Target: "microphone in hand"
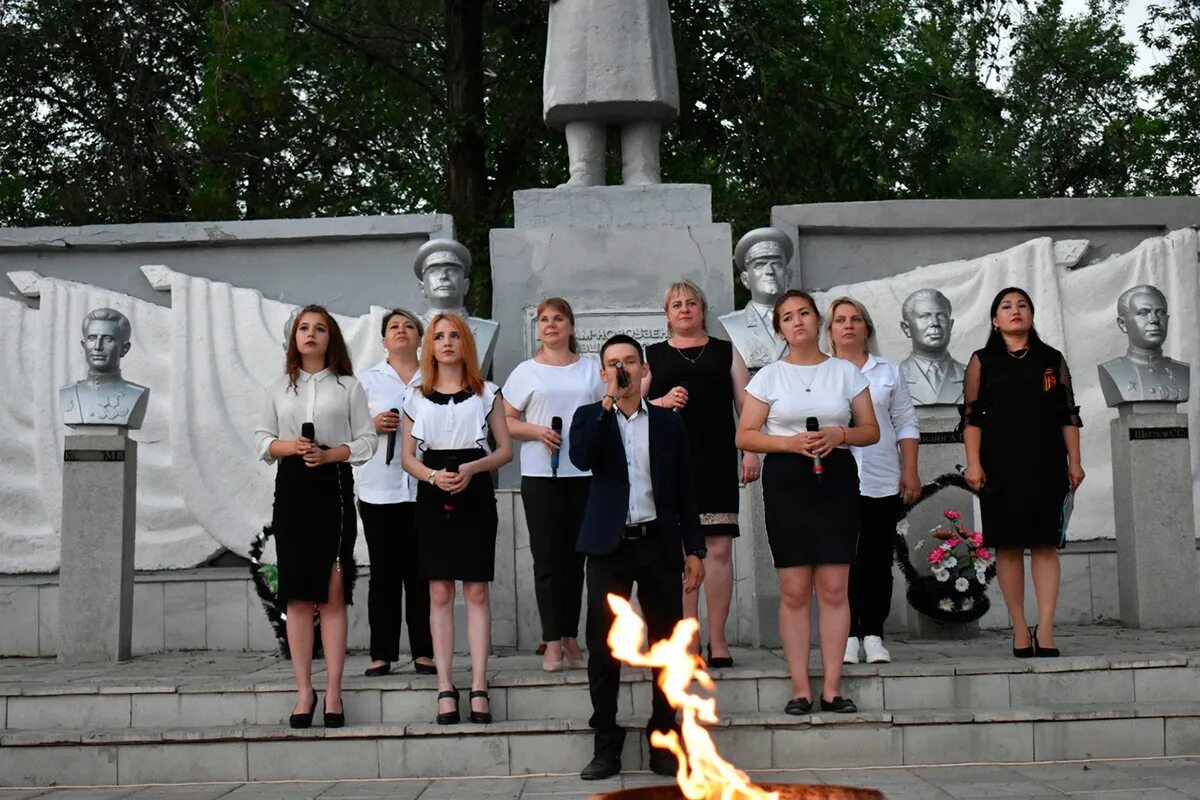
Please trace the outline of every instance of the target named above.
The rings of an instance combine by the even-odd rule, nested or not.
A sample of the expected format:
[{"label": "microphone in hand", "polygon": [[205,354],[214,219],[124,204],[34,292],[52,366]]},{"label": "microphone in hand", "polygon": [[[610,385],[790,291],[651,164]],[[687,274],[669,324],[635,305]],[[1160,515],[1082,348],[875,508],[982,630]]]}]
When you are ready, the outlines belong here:
[{"label": "microphone in hand", "polygon": [[[459,471],[459,461],[458,457],[453,455],[448,457],[443,470],[452,474],[457,474]],[[446,492],[443,501],[443,510],[448,514],[454,510],[455,505],[449,492]]]},{"label": "microphone in hand", "polygon": [[623,389],[627,388],[631,384],[631,379],[623,364],[619,360],[615,367],[617,374],[617,382],[618,388]]},{"label": "microphone in hand", "polygon": [[[561,447],[556,447],[551,451],[550,461],[552,476],[556,478],[560,462]],[[553,416],[551,422],[551,428],[553,432],[561,438],[563,423],[561,416]]]},{"label": "microphone in hand", "polygon": [[[397,430],[393,430],[388,433],[386,449],[385,465],[390,465],[394,457],[397,434]],[[391,408],[388,413],[399,415],[399,408]]]},{"label": "microphone in hand", "polygon": [[[813,459],[812,471],[819,481],[823,473],[823,466],[821,456],[814,454]],[[811,416],[806,419],[806,430],[809,432],[816,432],[820,430],[819,421],[815,416]]]},{"label": "microphone in hand", "polygon": [[301,428],[301,436],[310,442],[315,444],[315,427],[313,421],[303,422]]}]

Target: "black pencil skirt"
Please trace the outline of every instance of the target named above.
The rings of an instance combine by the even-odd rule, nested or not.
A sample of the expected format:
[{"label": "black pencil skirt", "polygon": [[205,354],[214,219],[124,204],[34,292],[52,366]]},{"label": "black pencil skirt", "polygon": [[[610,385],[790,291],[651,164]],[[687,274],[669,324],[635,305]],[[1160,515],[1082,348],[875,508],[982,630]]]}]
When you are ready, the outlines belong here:
[{"label": "black pencil skirt", "polygon": [[346,604],[352,603],[356,566],[353,553],[357,532],[357,518],[351,467],[345,462],[308,467],[301,456],[290,456],[278,460],[271,530],[276,546],[279,579],[277,600],[282,605],[290,601],[327,602],[331,571],[340,565],[343,578],[343,593]]},{"label": "black pencil skirt", "polygon": [[[485,472],[474,475],[464,492],[452,495],[426,482],[419,483],[415,517],[422,577],[428,580],[458,580],[474,582],[488,582],[493,581],[498,521],[497,509],[491,474]],[[477,450],[426,450],[423,455],[423,463],[432,469],[443,469],[452,457],[460,464],[482,458],[486,451]]]},{"label": "black pencil skirt", "polygon": [[860,497],[856,462],[848,449],[836,449],[822,459],[824,471],[819,479],[812,471],[813,459],[797,454],[770,453],[765,458],[762,473],[765,518],[769,544],[776,568],[829,564],[851,564],[855,558],[860,522]]}]

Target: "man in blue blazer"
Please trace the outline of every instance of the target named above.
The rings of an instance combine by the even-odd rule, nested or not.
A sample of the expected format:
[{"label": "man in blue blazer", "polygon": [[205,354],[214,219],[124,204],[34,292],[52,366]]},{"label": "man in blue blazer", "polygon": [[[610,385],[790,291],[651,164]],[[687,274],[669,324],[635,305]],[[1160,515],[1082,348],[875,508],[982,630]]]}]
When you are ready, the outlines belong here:
[{"label": "man in blue blazer", "polygon": [[[594,758],[580,773],[585,781],[606,778],[620,772],[625,731],[616,722],[620,663],[613,658],[606,641],[614,616],[605,598],[610,592],[629,599],[635,582],[651,642],[669,637],[683,615],[682,592],[696,592],[704,578],[705,539],[700,526],[685,428],[676,413],[646,403],[639,392],[646,364],[640,343],[621,333],[608,339],[600,350],[602,377],[607,386],[603,401],[577,408],[570,430],[570,458],[578,468],[592,471],[590,492],[576,548],[587,555],[587,617],[588,675],[594,714],[588,722],[595,732]],[[675,713],[658,687],[656,670],[648,732],[677,730]],[[670,752],[651,747],[650,767],[656,774],[675,776],[677,760]]]}]

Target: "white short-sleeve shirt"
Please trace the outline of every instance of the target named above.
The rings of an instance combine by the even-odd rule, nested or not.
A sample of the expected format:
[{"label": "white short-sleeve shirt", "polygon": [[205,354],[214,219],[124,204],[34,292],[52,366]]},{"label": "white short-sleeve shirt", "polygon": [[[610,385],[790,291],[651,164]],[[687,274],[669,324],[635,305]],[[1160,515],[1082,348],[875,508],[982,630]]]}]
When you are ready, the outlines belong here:
[{"label": "white short-sleeve shirt", "polygon": [[858,465],[861,495],[876,498],[893,496],[898,493],[902,469],[897,442],[902,439],[919,439],[919,432],[917,414],[905,380],[897,363],[869,353],[861,372],[869,381],[872,401],[880,430],[880,439],[876,444],[865,447],[851,446],[851,450]]},{"label": "white short-sleeve shirt", "polygon": [[868,388],[868,381],[854,364],[841,359],[831,357],[819,364],[810,366],[793,365],[785,361],[776,361],[760,369],[747,386],[746,392],[770,406],[763,432],[770,435],[788,436],[807,431],[807,417],[816,417],[820,427],[847,426],[851,419],[851,401],[864,389]]},{"label": "white short-sleeve shirt", "polygon": [[418,450],[462,450],[479,448],[490,451],[487,440],[489,429],[488,416],[500,395],[500,388],[492,382],[485,382],[483,394],[479,395],[463,392],[443,404],[430,399],[420,390],[412,392],[405,403],[404,412],[412,422],[411,432],[418,445]]},{"label": "white short-sleeve shirt", "polygon": [[[600,377],[600,364],[597,358],[580,357],[574,364],[563,366],[546,365],[530,359],[519,364],[512,372],[503,387],[503,395],[507,402],[523,414],[525,422],[550,427],[554,416],[562,419],[561,442],[558,477],[588,476],[591,472],[579,470],[569,459],[569,431],[576,408],[599,401],[604,395],[605,386]],[[531,477],[549,477],[553,475],[550,450],[540,441],[523,441],[520,448],[521,475]]]},{"label": "white short-sleeve shirt", "polygon": [[[355,488],[359,500],[373,504],[387,504],[415,502],[417,486],[415,479],[404,470],[401,464],[401,445],[398,441],[391,464],[386,464],[387,433],[379,437],[379,445],[373,457],[355,470]],[[366,393],[371,417],[395,408],[403,409],[408,398],[420,386],[420,369],[416,371],[409,382],[405,382],[385,359],[358,376]]]}]

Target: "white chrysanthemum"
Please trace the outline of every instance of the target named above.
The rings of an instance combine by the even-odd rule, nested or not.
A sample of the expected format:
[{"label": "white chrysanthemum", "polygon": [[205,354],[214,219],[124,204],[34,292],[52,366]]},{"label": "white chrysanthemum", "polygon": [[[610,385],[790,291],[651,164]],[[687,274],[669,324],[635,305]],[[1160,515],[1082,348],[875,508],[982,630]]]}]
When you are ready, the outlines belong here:
[{"label": "white chrysanthemum", "polygon": [[945,569],[938,569],[933,571],[933,574],[939,582],[947,582],[950,578],[950,572]]},{"label": "white chrysanthemum", "polygon": [[986,585],[987,581],[987,578],[984,572],[977,572],[977,578],[978,582],[982,585]]},{"label": "white chrysanthemum", "polygon": [[910,527],[910,523],[906,517],[897,524],[896,529],[897,534],[905,537],[909,533]]},{"label": "white chrysanthemum", "polygon": [[985,572],[987,569],[988,563],[979,559],[976,559],[973,565],[976,572],[981,573]]},{"label": "white chrysanthemum", "polygon": [[958,563],[958,561],[956,557],[951,556],[946,558],[942,563],[943,567],[948,570],[952,569],[956,567]]},{"label": "white chrysanthemum", "polygon": [[957,591],[965,593],[969,587],[969,583],[967,579],[963,577],[959,577],[955,582],[955,587]]},{"label": "white chrysanthemum", "polygon": [[954,605],[952,600],[948,598],[944,598],[938,602],[938,607],[943,611],[950,612],[954,610]]},{"label": "white chrysanthemum", "polygon": [[962,600],[961,607],[962,611],[969,611],[974,607],[975,603],[974,598],[968,596]]}]

